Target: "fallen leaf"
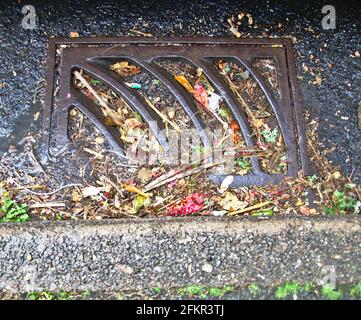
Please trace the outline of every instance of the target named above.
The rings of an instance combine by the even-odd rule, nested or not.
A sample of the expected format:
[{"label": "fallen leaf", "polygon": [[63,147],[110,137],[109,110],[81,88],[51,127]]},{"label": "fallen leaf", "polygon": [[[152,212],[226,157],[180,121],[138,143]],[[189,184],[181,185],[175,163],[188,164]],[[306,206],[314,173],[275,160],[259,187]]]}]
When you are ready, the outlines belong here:
[{"label": "fallen leaf", "polygon": [[99,159],[103,159],[105,157],[100,153],[99,153],[93,150],[88,148],[84,148],[84,151],[95,156],[95,157]]},{"label": "fallen leaf", "polygon": [[341,177],[341,173],[339,171],[335,171],[334,173],[333,171],[333,176],[335,179],[339,179]]},{"label": "fallen leaf", "polygon": [[106,190],[102,187],[98,187],[90,186],[88,187],[86,187],[81,190],[82,191],[82,195],[85,197],[91,196],[95,196],[104,191]]},{"label": "fallen leaf", "polygon": [[105,114],[105,124],[108,125],[122,126],[124,121],[124,117],[123,114],[120,113],[109,108],[105,109],[103,109],[103,113]]},{"label": "fallen leaf", "polygon": [[124,121],[124,126],[130,128],[136,128],[141,127],[143,123],[140,120],[136,118],[129,118]]},{"label": "fallen leaf", "polygon": [[151,178],[152,174],[152,170],[148,168],[141,168],[138,172],[138,177],[142,182],[146,182],[147,181]]},{"label": "fallen leaf", "polygon": [[82,200],[82,196],[81,193],[80,195],[78,191],[74,190],[72,192],[72,201],[75,202],[79,202]]},{"label": "fallen leaf", "polygon": [[231,192],[226,192],[223,199],[220,200],[219,203],[222,207],[224,209],[229,211],[233,211],[242,209],[246,207],[247,207],[248,203],[243,201],[240,201],[236,195]]},{"label": "fallen leaf", "polygon": [[309,215],[310,213],[310,208],[306,206],[301,206],[299,209],[301,213],[305,215]]},{"label": "fallen leaf", "polygon": [[225,178],[224,179],[221,184],[219,190],[220,193],[224,193],[229,187],[232,183],[234,179],[235,178],[231,175],[230,175]]},{"label": "fallen leaf", "polygon": [[105,141],[103,137],[99,136],[95,139],[95,142],[98,144],[104,144]]},{"label": "fallen leaf", "polygon": [[131,64],[130,65],[128,61],[121,61],[110,66],[110,69],[114,71],[118,74],[123,77],[127,77],[128,76],[137,74],[141,72],[141,69],[137,66]]},{"label": "fallen leaf", "polygon": [[223,216],[229,211],[225,210],[214,210],[216,211],[212,211],[211,214],[211,215],[216,216]]},{"label": "fallen leaf", "polygon": [[175,76],[175,80],[177,80],[188,92],[193,93],[193,89],[192,85],[189,82],[185,77],[180,75],[181,76]]},{"label": "fallen leaf", "polygon": [[219,110],[219,105],[222,98],[218,94],[214,93],[211,93],[208,98],[208,103],[209,109],[213,112],[218,112]]},{"label": "fallen leaf", "polygon": [[204,204],[205,196],[204,194],[195,193],[189,195],[178,204],[168,208],[167,211],[167,215],[172,216],[183,215],[187,215],[195,213],[199,211],[203,208]]},{"label": "fallen leaf", "polygon": [[198,84],[194,86],[193,94],[195,99],[207,110],[208,110],[208,94],[202,85]]},{"label": "fallen leaf", "polygon": [[258,211],[257,211],[251,214],[251,216],[257,217],[261,217],[272,216],[273,214],[273,210],[271,209],[266,209]]},{"label": "fallen leaf", "polygon": [[124,185],[124,190],[125,190],[132,193],[136,193],[143,196],[147,198],[149,197],[149,195],[145,193],[136,187],[132,185]]},{"label": "fallen leaf", "polygon": [[135,213],[136,213],[142,208],[145,206],[149,205],[150,202],[148,197],[146,197],[142,195],[138,195],[134,198],[133,203],[134,214]]}]

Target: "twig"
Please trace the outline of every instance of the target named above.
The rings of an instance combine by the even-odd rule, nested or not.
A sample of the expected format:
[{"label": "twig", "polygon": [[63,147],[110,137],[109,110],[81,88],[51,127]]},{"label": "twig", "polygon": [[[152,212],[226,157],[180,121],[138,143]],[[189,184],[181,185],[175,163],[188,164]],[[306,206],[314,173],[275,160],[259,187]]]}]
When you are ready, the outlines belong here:
[{"label": "twig", "polygon": [[[162,180],[157,183],[153,183],[155,182],[149,184],[144,188],[144,192],[147,192],[163,185],[178,179],[184,178],[202,171],[217,165],[219,165],[227,161],[229,159],[214,163],[208,163],[200,166],[196,168],[191,169],[185,172],[184,171],[184,170],[170,177],[165,179],[160,179]],[[189,167],[185,169],[185,170],[189,168]]]},{"label": "twig", "polygon": [[32,161],[37,165],[38,165],[38,166],[46,177],[49,178],[49,176],[45,171],[43,167],[36,158],[35,154],[34,153],[32,145],[30,145],[30,149],[27,153]]},{"label": "twig", "polygon": [[[222,164],[230,160],[229,158],[224,159],[218,162],[214,162],[199,166],[202,160],[206,159],[212,155],[212,149],[211,151],[203,155],[203,157],[200,161],[194,162],[178,170],[171,170],[159,177],[154,180],[147,185],[145,187],[146,192],[152,189],[156,186],[157,187],[163,185],[162,181],[172,181],[178,178],[181,173],[189,169],[190,169],[185,175],[180,177],[186,177],[194,174],[199,172],[197,169],[200,168],[202,169],[199,171],[210,168],[210,167]],[[238,153],[247,152],[251,153],[247,156],[253,156],[259,151],[257,150],[243,149],[236,149],[233,151],[238,151]],[[198,168],[191,169],[194,165],[198,165]],[[169,179],[174,176],[175,178]]]},{"label": "twig", "polygon": [[242,209],[234,211],[229,213],[229,216],[233,216],[234,215],[243,213],[264,207],[272,203],[273,202],[267,201],[265,202],[259,203],[255,205]]},{"label": "twig", "polygon": [[151,37],[154,36],[150,33],[146,33],[138,30],[132,29],[128,30],[131,31],[131,32],[139,34],[146,37]]},{"label": "twig", "polygon": [[41,196],[45,196],[52,195],[64,189],[72,187],[81,186],[83,185],[81,184],[71,184],[65,185],[55,190],[50,192],[44,193],[35,192],[21,185],[14,181],[15,183],[16,184],[22,188],[27,192],[36,195]]},{"label": "twig", "polygon": [[105,101],[93,88],[88,82],[80,73],[79,71],[74,71],[74,74],[77,79],[87,88],[98,101],[99,103],[103,108],[110,109],[110,108]]},{"label": "twig", "polygon": [[28,205],[29,209],[44,208],[61,207],[66,207],[66,206],[65,202],[46,202],[44,203],[39,203]]},{"label": "twig", "polygon": [[168,117],[166,116],[158,110],[150,100],[146,97],[144,97],[145,100],[152,109],[162,118],[163,122],[169,123],[176,131],[181,132],[183,132],[182,131],[178,125],[174,122],[168,119]]},{"label": "twig", "polygon": [[95,156],[95,158],[102,159],[105,157],[102,154],[95,151],[91,149],[83,147],[85,148],[82,149],[86,152]]},{"label": "twig", "polygon": [[107,102],[103,99],[103,97],[98,94],[89,83],[80,73],[79,71],[74,71],[74,75],[90,92],[97,100],[101,107],[103,111],[104,112],[111,117],[114,122],[116,122],[116,125],[121,126],[120,122],[114,120],[114,119],[118,118],[114,115],[118,113],[116,112],[108,106]]},{"label": "twig", "polygon": [[117,192],[121,197],[125,197],[124,196],[121,190],[112,180],[105,176],[102,176],[103,179],[111,185],[112,185]]}]

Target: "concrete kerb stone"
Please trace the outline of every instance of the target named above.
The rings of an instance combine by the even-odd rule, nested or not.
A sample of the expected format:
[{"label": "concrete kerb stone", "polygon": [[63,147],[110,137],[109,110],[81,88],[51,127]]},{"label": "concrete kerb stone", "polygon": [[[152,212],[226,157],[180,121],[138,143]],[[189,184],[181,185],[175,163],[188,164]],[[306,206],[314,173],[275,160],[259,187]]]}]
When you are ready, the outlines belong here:
[{"label": "concrete kerb stone", "polygon": [[23,292],[49,290],[81,291],[85,290],[98,291],[115,291],[140,289],[158,286],[165,288],[195,284],[211,286],[222,286],[226,284],[242,285],[257,282],[267,285],[274,285],[285,281],[318,282],[324,277],[325,268],[335,268],[336,281],[345,284],[361,280],[361,220],[360,216],[330,217],[321,216],[309,218],[296,216],[285,216],[263,220],[251,218],[219,218],[205,217],[126,220],[54,222],[35,222],[0,225],[0,290],[10,292]]}]

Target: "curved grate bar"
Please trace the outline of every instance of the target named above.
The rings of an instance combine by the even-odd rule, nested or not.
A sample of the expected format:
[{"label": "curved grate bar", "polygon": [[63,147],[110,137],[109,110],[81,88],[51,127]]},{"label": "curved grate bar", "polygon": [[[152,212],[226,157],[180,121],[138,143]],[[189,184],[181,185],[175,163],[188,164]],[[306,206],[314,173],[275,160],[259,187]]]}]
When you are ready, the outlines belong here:
[{"label": "curved grate bar", "polygon": [[74,90],[73,94],[77,99],[71,106],[75,107],[81,111],[89,120],[93,122],[96,126],[106,138],[113,148],[115,153],[119,156],[120,160],[125,158],[125,150],[123,141],[120,138],[119,131],[114,127],[110,127],[105,125],[105,118],[103,114],[100,110],[98,106],[88,98],[76,90]]},{"label": "curved grate bar", "polygon": [[90,74],[95,78],[99,79],[109,86],[127,102],[131,107],[131,108],[140,113],[143,118],[148,125],[150,129],[156,137],[161,146],[164,148],[166,153],[169,149],[169,145],[167,139],[163,133],[165,129],[164,125],[161,118],[153,111],[146,107],[147,104],[143,98],[137,95],[133,88],[133,92],[129,89],[123,84],[115,79],[109,74],[104,72],[100,69],[95,67],[89,63],[79,64],[78,67],[83,70]]},{"label": "curved grate bar", "polygon": [[[197,109],[193,100],[188,95],[184,95],[180,92],[183,88],[179,86],[178,82],[171,78],[167,77],[167,73],[160,67],[156,63],[152,62],[142,61],[142,60],[127,56],[123,56],[121,57],[117,57],[118,61],[120,59],[128,61],[133,64],[139,66],[143,70],[147,72],[155,78],[157,79],[170,91],[174,98],[176,98],[190,118],[195,127],[198,131],[198,133],[205,147],[211,148],[212,144],[211,141],[205,130],[206,128],[202,120],[198,114]],[[105,70],[109,70],[110,63],[104,62],[110,58],[103,57],[89,60],[89,63],[95,65],[99,68],[105,68]]]},{"label": "curved grate bar", "polygon": [[[197,68],[201,68],[211,84],[219,93],[224,99],[231,110],[235,118],[240,126],[243,136],[246,142],[247,146],[252,147],[254,146],[254,142],[251,133],[251,129],[249,125],[246,121],[247,117],[243,110],[239,108],[238,102],[235,99],[231,91],[221,78],[219,74],[215,72],[212,67],[210,67],[197,59],[189,62],[194,64]],[[257,157],[251,157],[251,161],[254,172],[261,172],[258,159]]]}]

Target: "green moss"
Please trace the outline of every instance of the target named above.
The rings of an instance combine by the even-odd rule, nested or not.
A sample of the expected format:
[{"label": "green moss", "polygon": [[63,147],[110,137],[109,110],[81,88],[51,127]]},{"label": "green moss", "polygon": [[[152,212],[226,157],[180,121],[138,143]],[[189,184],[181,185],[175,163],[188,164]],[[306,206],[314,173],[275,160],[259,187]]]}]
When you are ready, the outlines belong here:
[{"label": "green moss", "polygon": [[358,284],[351,288],[350,293],[351,296],[358,299],[361,299],[361,280]]},{"label": "green moss", "polygon": [[260,289],[256,283],[253,283],[249,285],[248,288],[252,296],[254,297],[259,293]]},{"label": "green moss", "polygon": [[313,290],[314,286],[311,282],[306,282],[303,287],[303,291],[307,293],[312,291],[310,290]]},{"label": "green moss", "polygon": [[45,291],[41,292],[32,292],[27,295],[27,299],[30,300],[71,300],[75,297],[72,294],[67,292],[61,291],[57,293]]},{"label": "green moss", "polygon": [[342,296],[342,292],[339,290],[337,290],[329,286],[324,286],[322,289],[322,296],[330,300],[337,300],[341,298]]},{"label": "green moss", "polygon": [[284,285],[277,287],[275,294],[276,298],[279,299],[285,299],[285,298],[298,293],[302,290],[302,286],[300,284],[296,283],[285,283]]},{"label": "green moss", "polygon": [[161,288],[157,287],[156,287],[152,289],[153,292],[158,295],[161,294],[162,290]]}]

